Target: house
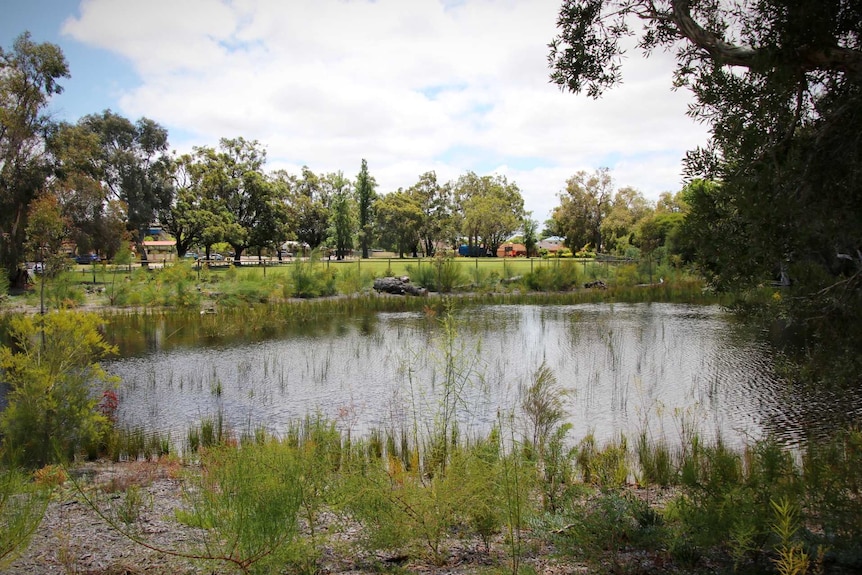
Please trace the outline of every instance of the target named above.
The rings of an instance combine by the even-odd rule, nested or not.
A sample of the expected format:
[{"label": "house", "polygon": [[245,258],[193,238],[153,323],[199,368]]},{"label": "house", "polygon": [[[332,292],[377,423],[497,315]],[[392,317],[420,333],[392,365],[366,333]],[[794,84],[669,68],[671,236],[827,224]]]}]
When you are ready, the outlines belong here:
[{"label": "house", "polygon": [[527,255],[527,251],[525,245],[520,243],[507,242],[499,246],[496,253],[497,257],[522,257]]},{"label": "house", "polygon": [[555,254],[556,252],[565,248],[564,243],[565,239],[558,236],[551,236],[538,242],[537,247],[538,250],[546,250],[550,254]]}]

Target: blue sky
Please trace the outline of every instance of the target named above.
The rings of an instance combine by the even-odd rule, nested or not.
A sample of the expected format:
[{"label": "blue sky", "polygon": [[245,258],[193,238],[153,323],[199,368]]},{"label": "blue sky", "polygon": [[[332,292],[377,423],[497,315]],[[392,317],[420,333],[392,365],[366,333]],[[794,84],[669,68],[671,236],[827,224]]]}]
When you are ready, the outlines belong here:
[{"label": "blue sky", "polygon": [[554,35],[559,0],[170,0],[7,0],[0,26],[0,45],[7,49],[21,32],[29,29],[34,40],[57,43],[66,55],[72,76],[50,106],[55,118],[70,121],[109,108],[133,120],[146,116],[168,128],[172,148],[182,153],[200,145],[216,146],[220,137],[258,139],[268,150],[268,168],[298,172],[303,164],[318,172],[342,171],[353,178],[365,157],[382,193],[413,185],[425,171],[435,170],[440,181],[452,180],[469,170],[483,174],[500,174],[517,183],[534,218],[542,222],[558,202],[557,194],[576,171],[610,167],[616,187],[632,186],[654,200],[663,191],[677,191],[681,185],[681,160],[685,151],[706,142],[706,129],[684,116],[689,94],[671,91],[672,55],[657,54],[645,61],[633,52],[623,63],[624,84],[598,101],[560,91],[548,82],[547,45]]}]

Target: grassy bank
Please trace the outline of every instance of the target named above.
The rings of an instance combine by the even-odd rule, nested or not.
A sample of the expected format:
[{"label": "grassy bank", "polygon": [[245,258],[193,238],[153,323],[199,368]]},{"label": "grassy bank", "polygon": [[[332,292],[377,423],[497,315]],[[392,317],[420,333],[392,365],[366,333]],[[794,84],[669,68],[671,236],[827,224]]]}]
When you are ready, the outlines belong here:
[{"label": "grassy bank", "polygon": [[[41,485],[56,484],[55,497],[74,497],[115,531],[164,556],[188,559],[207,572],[315,573],[335,563],[362,572],[448,571],[533,574],[539,565],[598,573],[849,573],[862,566],[862,436],[857,432],[840,433],[830,442],[809,446],[803,453],[793,453],[767,440],[737,452],[718,444],[705,445],[694,436],[674,451],[643,437],[598,445],[588,436],[572,444],[566,425],[551,425],[546,436],[534,436],[505,415],[486,437],[418,435],[412,430],[382,430],[359,440],[321,418],[309,417],[278,438],[260,430],[240,435],[211,418],[190,429],[183,454],[171,453],[170,442],[130,434],[116,453],[118,460],[156,461],[183,485],[182,506],[164,521],[178,530],[194,528],[196,536],[183,541],[154,543],[141,522],[154,502],[147,495],[152,472],[105,483],[71,480],[61,468],[46,468],[36,473]],[[34,499],[34,514],[44,508],[43,499]]]},{"label": "grassy bank", "polygon": [[[373,259],[344,261],[318,260],[295,261],[278,266],[251,265],[210,267],[182,261],[163,268],[117,267],[105,264],[85,266],[53,278],[37,277],[31,289],[23,294],[9,297],[0,307],[7,310],[73,308],[77,307],[148,310],[164,308],[195,310],[227,309],[255,304],[276,304],[293,300],[338,296],[356,297],[371,294],[375,278],[387,276],[406,276],[415,284],[436,293],[500,298],[506,296],[516,303],[544,300],[570,303],[608,301],[636,301],[717,302],[720,298],[705,291],[699,279],[674,268],[653,269],[648,262],[608,262],[514,258]],[[403,305],[391,303],[372,304],[366,297],[361,305],[372,308]],[[414,303],[403,306],[422,307]]]}]

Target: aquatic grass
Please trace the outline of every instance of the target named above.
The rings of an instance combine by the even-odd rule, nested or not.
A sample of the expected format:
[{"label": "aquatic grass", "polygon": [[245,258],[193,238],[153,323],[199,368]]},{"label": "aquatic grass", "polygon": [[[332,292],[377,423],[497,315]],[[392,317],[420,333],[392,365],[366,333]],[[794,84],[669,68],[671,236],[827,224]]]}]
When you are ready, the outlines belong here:
[{"label": "aquatic grass", "polygon": [[646,433],[642,432],[638,437],[637,446],[637,458],[640,471],[638,478],[639,483],[645,486],[656,485],[663,487],[668,487],[676,484],[678,480],[678,472],[673,453],[665,441],[649,441]]}]

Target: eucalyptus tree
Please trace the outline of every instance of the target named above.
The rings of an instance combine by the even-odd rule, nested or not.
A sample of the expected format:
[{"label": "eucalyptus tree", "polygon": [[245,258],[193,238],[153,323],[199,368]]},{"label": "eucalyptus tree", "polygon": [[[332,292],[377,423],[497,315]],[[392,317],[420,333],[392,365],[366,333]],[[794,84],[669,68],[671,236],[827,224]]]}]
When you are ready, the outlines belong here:
[{"label": "eucalyptus tree", "polygon": [[420,242],[420,232],[424,218],[420,196],[411,190],[406,191],[402,189],[378,197],[374,205],[379,238],[382,245],[398,253],[402,259],[405,253],[410,253],[415,258],[418,254],[418,246]]},{"label": "eucalyptus tree", "polygon": [[630,187],[624,187],[616,191],[607,211],[600,224],[603,245],[607,251],[614,251],[621,254],[625,253],[626,249],[634,245],[633,241],[636,227],[639,221],[651,214],[654,209],[640,191]]},{"label": "eucalyptus tree", "polygon": [[229,215],[223,205],[215,198],[205,195],[201,182],[204,172],[204,166],[192,154],[185,154],[173,159],[171,170],[172,183],[176,191],[172,204],[158,210],[158,219],[163,229],[175,238],[178,257],[183,257],[194,245],[203,245],[206,249],[206,255],[209,259],[209,246],[223,239],[224,229],[230,222]]},{"label": "eucalyptus tree", "polygon": [[368,258],[370,244],[373,232],[374,202],[376,198],[376,181],[369,173],[366,159],[362,159],[360,172],[357,176],[355,186],[356,198],[356,202],[358,210],[358,233],[362,254],[362,258]]},{"label": "eucalyptus tree", "polygon": [[597,97],[621,82],[620,60],[632,36],[643,55],[671,50],[676,56],[675,86],[688,88],[695,97],[688,114],[709,125],[711,136],[707,146],[688,152],[685,161],[687,176],[708,179],[716,185],[697,187],[685,226],[689,237],[710,238],[696,244],[695,258],[716,288],[737,290],[763,285],[785,269],[793,281],[793,297],[781,298],[783,320],[797,323],[827,342],[828,334],[857,333],[862,320],[862,171],[862,4],[856,0],[729,0],[724,2],[684,0],[565,0],[559,12],[558,34],[550,44],[551,79],[564,89]]},{"label": "eucalyptus tree", "polygon": [[591,173],[581,170],[567,180],[565,190],[559,193],[560,204],[553,210],[554,230],[556,234],[565,237],[565,245],[575,252],[590,243],[599,252],[602,248],[601,224],[608,212],[613,192],[613,182],[608,168],[601,168]]},{"label": "eucalyptus tree", "polygon": [[504,176],[478,176],[471,171],[459,178],[455,186],[456,202],[463,212],[462,233],[467,236],[471,246],[478,246],[480,240],[488,254],[495,256],[498,247],[513,233],[518,229],[524,216],[524,205],[523,198],[517,185],[509,182]]},{"label": "eucalyptus tree", "polygon": [[52,96],[63,92],[58,80],[70,77],[67,63],[61,49],[55,44],[34,42],[26,31],[15,40],[11,49],[0,49],[0,263],[13,285],[22,286],[26,281],[26,275],[19,267],[23,255],[28,206],[43,188],[53,168],[45,147],[45,135],[51,126],[51,121],[43,112]]},{"label": "eucalyptus tree", "polygon": [[434,256],[438,243],[450,238],[454,230],[453,209],[453,193],[451,183],[439,184],[435,171],[430,171],[421,175],[417,183],[408,190],[413,197],[418,201],[421,214],[421,220],[418,231],[425,255]]},{"label": "eucalyptus tree", "polygon": [[272,176],[281,192],[287,211],[287,234],[303,244],[307,244],[312,250],[322,246],[328,237],[330,210],[330,190],[321,185],[321,178],[304,165],[300,176],[291,175],[283,171],[277,171]]},{"label": "eucalyptus tree", "polygon": [[241,137],[233,139],[221,138],[218,150],[208,147],[196,148],[195,153],[200,164],[200,184],[203,195],[212,201],[210,210],[223,210],[226,215],[226,221],[218,227],[224,240],[232,246],[234,253],[234,263],[240,266],[242,253],[250,247],[261,245],[265,237],[278,227],[283,215],[278,205],[281,201],[276,192],[276,188],[263,173],[266,152],[257,141],[248,141]]},{"label": "eucalyptus tree", "polygon": [[142,118],[135,123],[106,109],[103,113],[86,116],[79,121],[79,125],[99,137],[100,152],[98,158],[99,176],[106,192],[106,199],[116,198],[125,204],[127,229],[132,233],[142,265],[147,266],[147,254],[143,244],[149,228],[156,218],[157,213],[171,205],[174,193],[170,178],[171,161],[167,154],[168,144],[168,131],[153,120]]},{"label": "eucalyptus tree", "polygon": [[69,222],[69,240],[75,243],[79,253],[98,252],[105,258],[112,259],[130,238],[126,225],[126,205],[115,197],[107,197],[102,183],[100,158],[101,154],[100,136],[83,126],[64,123],[53,130],[46,142],[55,162],[55,176],[50,181],[49,188],[57,197],[62,208],[63,215]]}]

